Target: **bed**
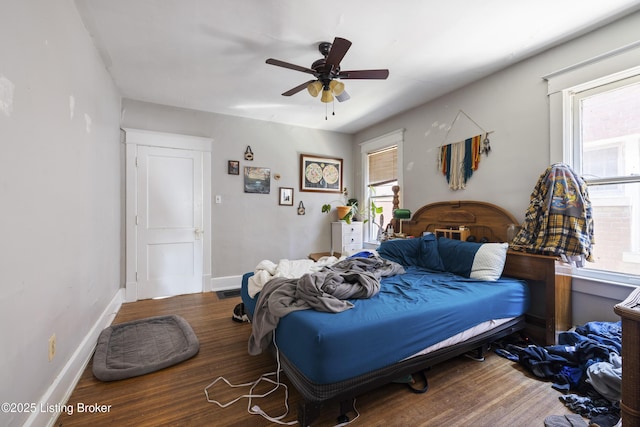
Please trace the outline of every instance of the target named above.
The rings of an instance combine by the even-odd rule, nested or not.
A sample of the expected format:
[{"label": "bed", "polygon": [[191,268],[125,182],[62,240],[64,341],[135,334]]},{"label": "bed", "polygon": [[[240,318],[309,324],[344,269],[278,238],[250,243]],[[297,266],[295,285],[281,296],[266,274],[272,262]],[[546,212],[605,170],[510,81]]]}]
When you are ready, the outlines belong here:
[{"label": "bed", "polygon": [[[418,209],[411,219],[403,222],[402,229],[407,238],[385,241],[373,254],[363,253],[355,256],[403,266],[404,273],[385,276],[379,280],[379,291],[368,298],[349,299],[352,308],[336,313],[305,309],[293,311],[278,320],[269,350],[278,352],[283,371],[303,398],[298,410],[298,420],[303,427],[309,425],[329,402],[339,402],[341,419],[352,409],[354,398],[365,392],[411,374],[423,371],[436,364],[465,353],[474,352],[480,357],[491,342],[523,329],[525,325],[525,313],[530,305],[528,285],[523,280],[501,276],[507,256],[506,236],[508,225],[517,223],[514,217],[500,207],[483,202],[457,201],[430,204]],[[259,293],[253,297],[249,295],[249,281],[253,273],[245,273],[240,294],[250,318],[266,303]],[[457,233],[445,235],[455,238],[438,237],[442,230],[462,230],[478,242],[456,240]]]}]

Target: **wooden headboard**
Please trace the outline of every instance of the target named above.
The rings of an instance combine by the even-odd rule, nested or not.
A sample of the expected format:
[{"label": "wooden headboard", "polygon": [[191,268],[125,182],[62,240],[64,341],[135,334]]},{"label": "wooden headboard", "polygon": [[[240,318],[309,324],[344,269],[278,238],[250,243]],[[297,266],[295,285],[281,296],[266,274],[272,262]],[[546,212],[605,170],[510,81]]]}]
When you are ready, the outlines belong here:
[{"label": "wooden headboard", "polygon": [[489,203],[477,201],[447,201],[429,204],[420,208],[412,215],[411,219],[402,221],[402,233],[416,237],[420,236],[426,231],[433,232],[438,228],[457,228],[461,226],[468,228],[471,236],[475,237],[477,242],[484,238],[491,242],[507,242],[507,229],[510,224],[519,224],[514,216],[498,206]]},{"label": "wooden headboard", "polygon": [[[533,312],[526,314],[527,326],[526,330],[529,336],[541,343],[552,345],[557,343],[558,332],[569,330],[572,324],[571,301],[571,276],[556,275],[555,263],[557,258],[553,256],[508,250],[503,275],[524,280],[530,283],[532,289],[536,289],[541,282],[544,287],[544,307],[532,306]],[[457,228],[461,226],[469,228],[470,234],[480,241],[484,236],[491,242],[507,242],[507,229],[510,224],[519,224],[513,215],[500,207],[489,203],[477,201],[449,201],[429,204],[418,209],[409,220],[402,220],[402,232],[407,235],[416,237],[420,236],[426,231],[434,232],[435,228]],[[397,223],[392,223],[397,232]],[[399,187],[394,190],[397,197]]]}]

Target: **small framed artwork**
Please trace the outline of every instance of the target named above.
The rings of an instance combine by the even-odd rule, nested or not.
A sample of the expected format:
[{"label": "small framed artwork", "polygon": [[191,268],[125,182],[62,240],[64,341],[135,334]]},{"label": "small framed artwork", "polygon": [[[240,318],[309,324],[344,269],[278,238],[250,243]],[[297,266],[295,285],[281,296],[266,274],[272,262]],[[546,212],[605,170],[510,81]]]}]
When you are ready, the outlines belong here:
[{"label": "small framed artwork", "polygon": [[270,168],[258,167],[244,167],[244,192],[247,193],[270,194]]},{"label": "small framed artwork", "polygon": [[312,192],[339,193],[342,191],[343,164],[343,159],[335,158],[321,157],[305,154],[301,154],[300,159],[300,190]]},{"label": "small framed artwork", "polygon": [[229,160],[228,163],[228,174],[233,175],[239,175],[239,161],[235,160]]},{"label": "small framed artwork", "polygon": [[279,205],[289,206],[293,206],[293,188],[281,187],[279,189]]}]

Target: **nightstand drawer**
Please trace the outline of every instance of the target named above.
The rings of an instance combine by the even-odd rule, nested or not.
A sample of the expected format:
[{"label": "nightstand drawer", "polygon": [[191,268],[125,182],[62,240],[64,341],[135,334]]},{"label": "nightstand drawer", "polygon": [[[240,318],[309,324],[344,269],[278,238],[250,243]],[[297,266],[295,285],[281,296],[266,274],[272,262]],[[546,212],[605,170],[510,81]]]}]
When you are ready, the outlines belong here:
[{"label": "nightstand drawer", "polygon": [[347,245],[344,245],[339,252],[340,252],[341,256],[349,256],[359,252],[362,250],[362,245],[358,244],[351,244]]},{"label": "nightstand drawer", "polygon": [[344,255],[354,253],[362,249],[363,239],[363,222],[352,222],[350,225],[345,222],[332,222],[332,252],[338,252]]},{"label": "nightstand drawer", "polygon": [[358,223],[358,225],[354,225],[353,223],[351,224],[343,224],[342,227],[342,232],[343,236],[354,236],[357,238],[361,239],[362,235],[362,223]]}]

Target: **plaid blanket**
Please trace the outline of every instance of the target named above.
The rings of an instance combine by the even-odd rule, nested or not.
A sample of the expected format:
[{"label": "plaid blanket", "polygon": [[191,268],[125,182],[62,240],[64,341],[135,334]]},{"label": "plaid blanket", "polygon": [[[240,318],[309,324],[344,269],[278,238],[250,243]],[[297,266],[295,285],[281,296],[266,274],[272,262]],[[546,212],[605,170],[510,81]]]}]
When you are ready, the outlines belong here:
[{"label": "plaid blanket", "polygon": [[593,262],[592,253],[592,246],[594,242],[594,228],[591,204],[589,199],[587,186],[583,179],[574,172],[567,164],[557,163],[548,167],[540,177],[531,195],[530,205],[525,215],[525,220],[521,229],[510,245],[512,249],[538,253],[558,255],[581,266],[584,260]]}]

